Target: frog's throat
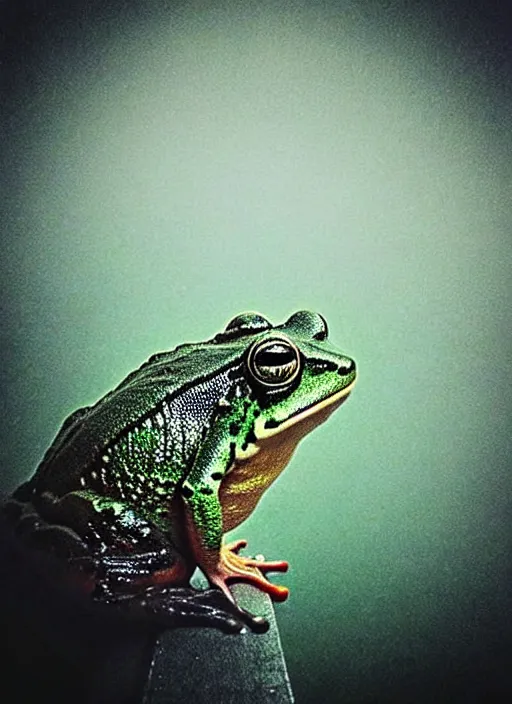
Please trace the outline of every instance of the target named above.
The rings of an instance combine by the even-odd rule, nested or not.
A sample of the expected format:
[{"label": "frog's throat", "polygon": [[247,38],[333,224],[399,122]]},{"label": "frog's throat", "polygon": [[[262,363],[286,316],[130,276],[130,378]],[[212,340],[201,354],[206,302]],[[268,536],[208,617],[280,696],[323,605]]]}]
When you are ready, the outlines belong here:
[{"label": "frog's throat", "polygon": [[221,483],[219,495],[223,513],[223,523],[225,531],[231,530],[242,522],[252,513],[263,494],[284,469],[290,460],[297,445],[304,436],[328,418],[331,414],[347,397],[354,385],[353,381],[352,384],[321,402],[288,419],[276,428],[264,429],[264,433],[258,433],[259,428],[255,428],[256,441],[252,443],[244,450],[235,455],[235,460]]}]

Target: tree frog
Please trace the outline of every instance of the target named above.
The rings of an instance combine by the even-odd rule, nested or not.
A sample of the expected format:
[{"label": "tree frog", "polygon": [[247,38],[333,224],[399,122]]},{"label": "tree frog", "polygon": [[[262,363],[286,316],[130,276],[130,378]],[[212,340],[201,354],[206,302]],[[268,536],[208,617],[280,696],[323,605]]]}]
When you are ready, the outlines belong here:
[{"label": "tree frog", "polygon": [[[182,344],[171,351],[156,354],[94,405],[77,410],[64,423],[33,477],[17,490],[3,511],[29,546],[47,550],[64,559],[85,590],[96,599],[145,610],[168,625],[212,625],[239,632],[246,624],[256,631],[265,630],[267,622],[237,606],[229,588],[232,581],[252,584],[279,602],[287,598],[288,588],[271,583],[265,576],[269,571],[287,571],[287,562],[241,556],[245,541],[224,544],[223,536],[251,515],[263,494],[288,463],[298,442],[345,401],[356,381],[355,362],[329,343],[327,323],[320,314],[300,310],[278,326],[257,313],[244,313],[231,320],[223,332],[204,342]],[[197,566],[208,579],[211,589],[195,590],[188,583]]]}]

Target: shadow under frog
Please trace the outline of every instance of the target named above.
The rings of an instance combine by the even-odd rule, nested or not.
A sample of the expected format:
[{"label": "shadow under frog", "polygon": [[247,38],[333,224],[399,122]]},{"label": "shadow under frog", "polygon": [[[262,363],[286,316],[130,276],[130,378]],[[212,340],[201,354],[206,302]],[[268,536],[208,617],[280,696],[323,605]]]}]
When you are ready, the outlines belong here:
[{"label": "shadow under frog", "polygon": [[[228,585],[234,582],[246,582],[269,594],[275,602],[287,599],[288,590],[267,580],[266,572],[286,572],[287,562],[241,556],[246,541],[224,544],[223,535],[250,516],[261,497],[289,461],[298,442],[346,400],[356,381],[355,363],[329,342],[327,324],[321,315],[301,310],[276,327],[262,316],[251,312],[234,317],[223,332],[208,341],[180,345],[173,351],[156,354],[95,405],[78,410],[66,420],[33,477],[17,489],[3,508],[4,518],[24,544],[50,554],[66,565],[66,574],[96,601],[108,603],[166,626],[213,626],[236,633],[247,626],[258,633],[267,630],[267,621],[237,606]],[[211,584],[207,590],[193,589],[188,581],[198,566]]]}]

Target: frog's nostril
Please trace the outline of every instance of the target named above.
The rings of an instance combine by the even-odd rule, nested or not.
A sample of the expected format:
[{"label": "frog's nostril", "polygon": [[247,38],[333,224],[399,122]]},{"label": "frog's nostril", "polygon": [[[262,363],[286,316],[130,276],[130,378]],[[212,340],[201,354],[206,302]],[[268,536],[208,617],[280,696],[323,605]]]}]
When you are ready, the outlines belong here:
[{"label": "frog's nostril", "polygon": [[344,376],[351,373],[355,371],[356,366],[354,360],[347,358],[339,363],[338,372],[341,376]]}]

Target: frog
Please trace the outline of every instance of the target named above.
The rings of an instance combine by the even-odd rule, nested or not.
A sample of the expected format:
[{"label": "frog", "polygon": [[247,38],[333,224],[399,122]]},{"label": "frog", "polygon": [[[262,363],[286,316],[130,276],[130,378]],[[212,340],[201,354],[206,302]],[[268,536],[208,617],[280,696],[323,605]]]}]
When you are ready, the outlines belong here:
[{"label": "frog", "polygon": [[[259,313],[242,313],[233,318],[222,331],[206,341],[181,344],[172,350],[155,354],[96,403],[73,412],[65,421],[34,474],[15,491],[3,510],[16,535],[32,548],[47,552],[62,562],[79,587],[94,600],[146,615],[166,626],[214,626],[230,632],[266,631],[267,620],[240,607],[231,588],[237,581],[252,585],[279,603],[288,597],[289,589],[268,580],[268,572],[286,572],[288,562],[242,555],[247,541],[226,542],[225,535],[250,517],[264,494],[288,464],[300,440],[325,420],[346,401],[356,382],[356,363],[329,341],[327,321],[319,314],[301,309],[278,326]],[[210,584],[205,590],[193,587],[190,580],[198,568]]]}]

